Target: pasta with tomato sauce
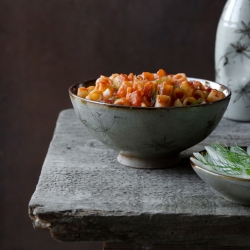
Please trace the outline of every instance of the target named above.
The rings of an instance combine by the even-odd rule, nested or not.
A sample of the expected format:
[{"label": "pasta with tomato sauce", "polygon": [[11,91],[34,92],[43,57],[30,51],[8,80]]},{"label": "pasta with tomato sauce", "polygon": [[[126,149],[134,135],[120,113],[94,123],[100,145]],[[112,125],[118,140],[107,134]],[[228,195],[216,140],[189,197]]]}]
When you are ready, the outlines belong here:
[{"label": "pasta with tomato sauce", "polygon": [[113,74],[109,77],[101,75],[95,82],[95,86],[85,87],[78,87],[77,96],[90,100],[117,105],[144,107],[180,107],[214,102],[224,98],[225,94],[223,92],[204,85],[199,81],[195,80],[188,80],[184,73],[172,74],[168,74],[162,69],[155,73],[145,72],[139,75],[135,75],[132,73],[128,74]]}]

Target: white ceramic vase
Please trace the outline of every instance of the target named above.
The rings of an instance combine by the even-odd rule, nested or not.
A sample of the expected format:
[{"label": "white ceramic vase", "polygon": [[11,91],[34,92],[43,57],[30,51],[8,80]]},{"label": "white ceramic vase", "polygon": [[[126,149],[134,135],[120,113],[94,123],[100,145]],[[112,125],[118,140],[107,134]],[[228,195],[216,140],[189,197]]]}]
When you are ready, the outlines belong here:
[{"label": "white ceramic vase", "polygon": [[228,0],[226,3],[219,21],[216,37],[215,50],[215,62],[216,82],[220,83],[230,88],[232,92],[231,100],[224,116],[225,118],[241,121],[250,121],[250,0]]}]

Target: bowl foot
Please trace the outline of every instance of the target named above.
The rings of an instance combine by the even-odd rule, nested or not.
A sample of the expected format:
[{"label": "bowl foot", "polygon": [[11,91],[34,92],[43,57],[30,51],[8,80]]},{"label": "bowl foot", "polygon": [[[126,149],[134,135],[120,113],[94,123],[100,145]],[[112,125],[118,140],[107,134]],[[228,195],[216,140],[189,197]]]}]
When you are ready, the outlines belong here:
[{"label": "bowl foot", "polygon": [[163,158],[140,158],[123,155],[124,154],[119,153],[118,158],[117,156],[117,161],[123,165],[126,166],[134,168],[143,169],[162,169],[171,167],[177,165],[181,160],[181,159],[179,154],[173,155]]},{"label": "bowl foot", "polygon": [[248,199],[240,199],[242,200],[236,199],[238,200],[230,198],[229,198],[223,195],[223,198],[228,201],[235,204],[245,206],[250,206],[250,200]]}]

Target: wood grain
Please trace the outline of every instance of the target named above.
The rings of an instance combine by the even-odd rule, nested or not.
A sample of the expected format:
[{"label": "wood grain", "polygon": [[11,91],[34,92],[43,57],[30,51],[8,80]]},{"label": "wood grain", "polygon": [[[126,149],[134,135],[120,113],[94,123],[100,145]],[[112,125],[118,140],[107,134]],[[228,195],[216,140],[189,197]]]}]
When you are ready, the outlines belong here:
[{"label": "wood grain", "polygon": [[223,119],[215,131],[205,141],[182,153],[182,163],[170,169],[147,170],[130,168],[120,165],[116,160],[117,152],[108,148],[91,137],[75,116],[72,109],[61,111],[56,127],[41,173],[38,184],[29,204],[29,213],[35,228],[49,229],[54,238],[61,241],[101,241],[117,243],[121,242],[131,243],[135,242],[143,244],[189,244],[193,246],[204,246],[213,243],[213,246],[236,246],[243,247],[250,246],[250,207],[239,206],[225,200],[201,180],[194,172],[189,164],[189,156],[194,151],[203,149],[203,146],[218,139],[229,144],[236,142],[240,145],[250,145],[250,123],[239,123]]},{"label": "wood grain", "polygon": [[[195,250],[223,250],[236,249],[229,246],[225,246],[205,245],[195,245],[185,244],[158,244],[152,245],[148,244],[132,243],[123,244],[125,243],[104,243],[104,246],[103,250]],[[249,250],[249,247],[237,247],[237,250]]]}]

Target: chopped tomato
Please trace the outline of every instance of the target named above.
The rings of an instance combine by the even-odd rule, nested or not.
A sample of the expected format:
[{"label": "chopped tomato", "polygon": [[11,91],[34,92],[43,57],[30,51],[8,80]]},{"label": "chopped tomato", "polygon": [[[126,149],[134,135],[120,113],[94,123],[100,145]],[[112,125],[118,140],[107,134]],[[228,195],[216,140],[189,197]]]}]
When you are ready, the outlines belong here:
[{"label": "chopped tomato", "polygon": [[141,92],[138,90],[137,90],[129,94],[128,95],[128,99],[132,106],[141,106],[142,101]]}]

